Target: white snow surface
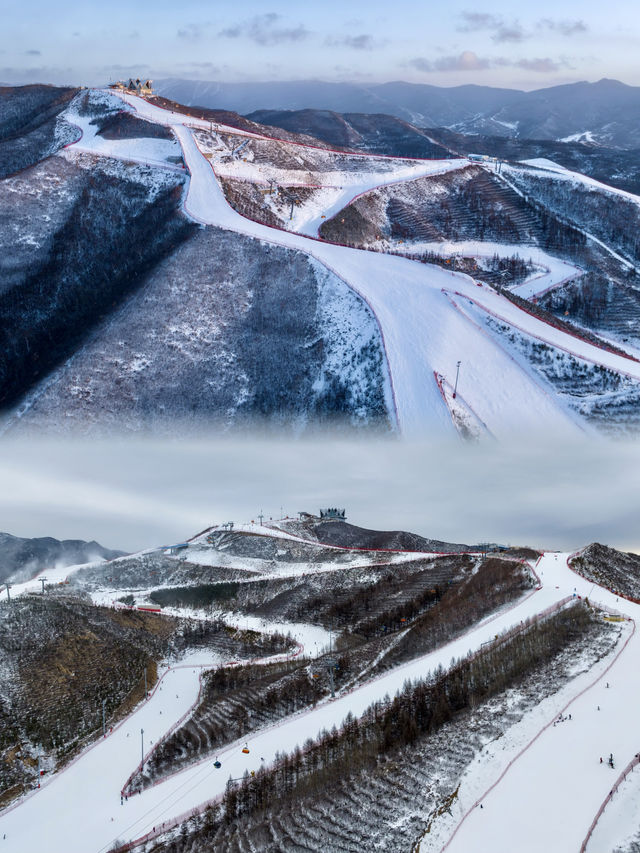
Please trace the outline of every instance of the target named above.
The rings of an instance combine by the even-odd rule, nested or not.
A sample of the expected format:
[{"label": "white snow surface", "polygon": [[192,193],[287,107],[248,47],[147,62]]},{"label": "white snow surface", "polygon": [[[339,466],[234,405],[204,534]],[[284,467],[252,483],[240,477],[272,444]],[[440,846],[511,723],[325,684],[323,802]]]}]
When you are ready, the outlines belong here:
[{"label": "white snow surface", "polygon": [[[554,430],[559,435],[574,435],[581,431],[577,415],[568,415],[561,402],[544,388],[531,395],[536,378],[523,379],[524,371],[453,306],[446,292],[456,291],[474,300],[481,308],[541,340],[617,371],[640,379],[640,365],[621,356],[613,355],[557,329],[528,314],[488,287],[478,287],[470,277],[400,258],[329,244],[272,228],[245,219],[227,204],[212,167],[199,150],[188,124],[198,124],[187,117],[163,111],[145,101],[127,96],[145,118],[170,125],[180,142],[191,176],[185,209],[197,220],[244,233],[254,237],[307,252],[345,280],[371,307],[380,325],[392,382],[398,427],[406,437],[437,433],[451,433],[455,429],[435,383],[429,380],[435,370],[451,381],[457,360],[463,361],[460,389],[469,405],[496,438]],[[565,279],[568,272],[560,266],[557,272]],[[548,278],[544,290],[553,284]]]},{"label": "white snow surface", "polygon": [[241,741],[226,747],[218,754],[224,768],[216,771],[210,758],[192,766],[121,805],[118,792],[140,759],[140,729],[144,728],[147,745],[158,738],[197,701],[199,668],[190,659],[166,672],[159,690],[109,736],[84,753],[76,762],[55,776],[33,795],[0,816],[0,832],[7,834],[6,851],[25,851],[38,849],[63,850],[70,853],[107,850],[116,838],[135,838],[222,793],[229,775],[236,777],[248,770],[273,762],[277,751],[289,750],[333,725],[339,725],[349,712],[359,715],[374,701],[399,690],[407,679],[423,677],[439,665],[448,666],[452,656],[461,656],[501,631],[561,597],[559,590],[547,589],[527,596],[516,606],[483,623],[465,636],[437,651],[402,666],[344,695],[318,704],[314,709],[294,715],[247,738],[250,755],[241,754]]},{"label": "white snow surface", "polygon": [[[487,745],[464,774],[451,816],[444,816],[421,841],[421,853],[444,850],[455,853],[472,850],[490,850],[494,853],[512,853],[516,839],[519,853],[579,850],[591,823],[621,769],[637,753],[636,712],[640,698],[640,682],[637,678],[637,662],[640,651],[640,634],[634,625],[640,616],[640,606],[621,599],[573,573],[567,565],[568,554],[546,554],[537,568],[545,587],[580,595],[636,620],[625,624],[624,635],[613,653],[530,712],[499,741]],[[606,814],[586,850],[601,853],[610,850],[624,829]],[[636,808],[625,814],[624,830],[637,831]],[[617,770],[610,770],[605,760],[613,752]]]},{"label": "white snow surface", "polygon": [[318,230],[324,221],[329,219],[350,204],[359,196],[374,189],[460,169],[469,165],[469,161],[463,158],[447,160],[412,160],[369,157],[365,160],[359,159],[360,168],[356,170],[315,171],[286,169],[263,163],[258,164],[250,160],[229,159],[215,153],[210,159],[216,175],[221,178],[234,178],[268,186],[270,181],[276,181],[278,185],[289,187],[308,187],[316,189],[312,196],[293,208],[292,217],[286,224],[287,230],[314,237],[318,237]]},{"label": "white snow surface", "polygon": [[[399,553],[387,552],[381,560],[380,552],[350,552],[346,549],[340,549],[345,556],[344,561],[308,562],[281,561],[276,563],[272,560],[252,557],[240,557],[212,547],[190,547],[181,553],[187,561],[197,565],[222,567],[259,574],[255,577],[251,577],[251,581],[272,577],[284,578],[331,572],[343,571],[347,569],[364,568],[390,564],[395,565],[435,557],[433,553],[421,552]],[[328,549],[332,546],[320,546]]]},{"label": "white snow surface", "polygon": [[[640,206],[640,196],[624,190],[618,189],[581,173],[569,169],[553,161],[546,158],[533,158],[533,159],[518,161],[523,165],[533,166],[551,173],[558,179],[569,181],[587,186],[605,193],[621,196]],[[509,171],[515,167],[510,167],[505,164],[504,171]]]},{"label": "white snow surface", "polygon": [[[457,360],[462,362],[459,389],[467,404],[496,439],[550,432],[571,438],[583,430],[582,415],[567,412],[561,400],[534,375],[530,375],[453,304],[452,299],[469,298],[483,310],[547,343],[615,371],[640,379],[640,364],[622,356],[614,355],[550,326],[514,305],[489,287],[479,286],[468,276],[391,255],[348,248],[256,223],[241,216],[227,204],[214,170],[197,145],[191,129],[209,129],[210,122],[163,110],[136,96],[120,95],[142,118],[170,127],[178,141],[191,176],[184,208],[193,219],[307,253],[348,284],[371,308],[381,332],[390,379],[389,406],[391,420],[407,439],[457,431],[433,377],[435,371],[452,384]],[[522,287],[522,295],[538,294],[577,274],[576,269],[541,257],[546,274]],[[417,168],[433,168],[433,163],[416,160]],[[314,230],[316,211],[304,229]],[[256,136],[229,128],[236,135]],[[386,158],[387,165],[393,166],[393,158]],[[407,160],[398,160],[406,168]],[[364,169],[368,158],[362,158]]]},{"label": "white snow surface", "polygon": [[[607,807],[596,826],[587,848],[588,853],[596,853],[601,850],[612,851],[620,849],[625,850],[632,841],[638,842],[638,836],[640,832],[640,767],[636,766],[620,786]],[[610,771],[613,777],[617,778],[618,770]]]},{"label": "white snow surface", "polygon": [[[0,817],[0,832],[6,833],[6,851],[47,849],[81,853],[106,851],[116,838],[133,839],[223,793],[227,778],[272,762],[277,751],[291,750],[323,730],[339,724],[349,712],[359,715],[374,701],[397,692],[406,680],[424,677],[440,665],[444,666],[503,631],[577,591],[637,616],[640,610],[574,575],[566,566],[566,555],[546,554],[538,568],[543,586],[442,648],[392,670],[351,691],[248,736],[249,755],[242,755],[240,741],[220,750],[221,770],[214,769],[211,758],[187,768],[120,806],[119,790],[140,759],[140,728],[145,730],[145,744],[155,741],[196,702],[202,653],[165,672],[159,689],[121,725],[32,795]],[[485,809],[472,814],[455,837],[452,849],[512,850],[515,825],[524,850],[574,850],[612,780],[598,763],[598,754],[612,752],[622,761],[637,750],[631,719],[640,696],[640,685],[634,675],[640,639],[635,635],[605,677],[613,684],[607,692],[600,683],[570,706],[574,719],[548,731],[514,766],[487,799]],[[541,726],[557,717],[558,708],[552,703],[541,720],[539,708],[529,714],[522,735],[497,750],[500,758],[488,766],[498,776],[504,765]],[[486,780],[486,762],[480,762],[479,784],[470,770],[465,777],[459,795],[460,810],[472,804]],[[560,827],[568,844],[548,843],[549,826]],[[579,678],[568,690],[576,693],[594,673]],[[540,786],[538,773],[540,768],[554,767]],[[554,819],[539,821],[543,808]],[[318,642],[305,627],[307,642]],[[595,712],[596,701],[601,703],[602,711]],[[577,785],[581,796],[572,796]]]},{"label": "white snow surface", "polygon": [[593,132],[589,130],[577,133],[559,139],[558,141],[563,142],[581,142],[592,143],[595,141]]},{"label": "white snow surface", "polygon": [[[525,261],[530,261],[538,268],[524,281],[510,290],[522,297],[529,299],[543,294],[585,273],[582,269],[565,261],[553,256],[536,246],[525,244],[502,243],[490,241],[413,241],[403,246],[413,252],[421,253],[432,252],[446,258],[457,256],[472,258],[491,258],[495,255],[506,259],[517,255]],[[397,241],[389,241],[390,247],[399,249],[401,244]]]},{"label": "white snow surface", "polygon": [[63,112],[62,117],[67,121],[77,126],[82,132],[82,138],[67,149],[73,152],[81,152],[138,163],[143,163],[183,171],[182,167],[171,161],[170,158],[180,158],[181,152],[180,147],[175,140],[171,140],[145,137],[125,139],[107,139],[99,135],[97,125],[91,123],[94,117],[79,114],[74,108],[73,103]]}]

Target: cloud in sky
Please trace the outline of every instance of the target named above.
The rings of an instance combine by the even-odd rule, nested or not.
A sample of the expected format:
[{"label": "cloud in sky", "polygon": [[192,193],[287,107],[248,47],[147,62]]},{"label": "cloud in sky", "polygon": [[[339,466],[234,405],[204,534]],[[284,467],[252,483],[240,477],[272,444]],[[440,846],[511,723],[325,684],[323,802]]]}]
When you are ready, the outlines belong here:
[{"label": "cloud in sky", "polygon": [[257,15],[247,20],[221,30],[218,35],[225,38],[246,38],[261,46],[274,46],[289,42],[301,42],[310,36],[310,32],[302,23],[295,26],[285,26],[281,24],[282,16],[274,12],[270,12],[261,15]]},{"label": "cloud in sky", "polygon": [[525,32],[521,25],[517,22],[513,23],[514,24],[500,26],[491,37],[493,42],[500,43],[518,43],[530,38],[530,35]]},{"label": "cloud in sky", "polygon": [[410,60],[409,65],[418,70],[426,73],[439,72],[462,71],[471,71],[484,70],[491,67],[491,60],[479,57],[474,51],[466,50],[459,54],[441,57],[435,60],[430,60],[422,57],[418,57]]},{"label": "cloud in sky", "polygon": [[503,25],[503,19],[490,13],[471,11],[463,11],[460,16],[461,21],[456,28],[458,32],[473,32],[490,29],[497,29]]},{"label": "cloud in sky", "polygon": [[586,23],[581,19],[555,19],[547,17],[538,20],[532,29],[526,30],[518,20],[508,21],[504,18],[487,12],[469,11],[463,11],[456,27],[457,32],[470,33],[486,31],[491,33],[491,40],[497,43],[519,43],[531,38],[542,31],[552,32],[567,37],[578,35],[589,31]]},{"label": "cloud in sky", "polygon": [[559,33],[564,36],[571,36],[586,33],[589,28],[583,20],[554,20],[549,18],[545,18],[538,21],[537,28],[550,30]]},{"label": "cloud in sky", "polygon": [[549,58],[537,58],[527,59],[523,58],[513,63],[516,67],[531,71],[538,73],[549,73],[554,72],[567,65],[566,61],[555,61]]},{"label": "cloud in sky", "polygon": [[467,50],[457,55],[445,56],[432,60],[422,57],[418,57],[409,61],[410,66],[425,73],[446,72],[482,71],[494,68],[503,68],[508,67],[519,68],[540,73],[550,73],[568,65],[566,60],[557,61],[550,58],[529,58],[513,59],[505,57],[480,57],[473,51]]},{"label": "cloud in sky", "polygon": [[325,45],[332,47],[345,47],[356,50],[373,50],[374,48],[383,46],[383,41],[377,42],[371,34],[362,33],[358,35],[349,35],[342,37],[338,37],[330,36],[325,39]]},{"label": "cloud in sky", "polygon": [[188,41],[197,41],[203,38],[207,29],[211,26],[210,22],[199,22],[197,23],[189,23],[178,29],[177,34],[178,38]]},{"label": "cloud in sky", "polygon": [[449,541],[464,542],[492,541],[571,549],[596,541],[628,550],[640,550],[638,472],[640,465],[640,446],[636,443],[518,444],[475,447],[457,444],[415,445],[396,442],[314,442],[220,441],[42,442],[5,440],[0,448],[0,513],[3,531],[22,536],[95,539],[108,546],[132,550],[191,535],[213,521],[249,521],[263,508],[266,517],[303,510],[315,511],[322,505],[345,505],[352,523],[379,529],[402,529]]}]

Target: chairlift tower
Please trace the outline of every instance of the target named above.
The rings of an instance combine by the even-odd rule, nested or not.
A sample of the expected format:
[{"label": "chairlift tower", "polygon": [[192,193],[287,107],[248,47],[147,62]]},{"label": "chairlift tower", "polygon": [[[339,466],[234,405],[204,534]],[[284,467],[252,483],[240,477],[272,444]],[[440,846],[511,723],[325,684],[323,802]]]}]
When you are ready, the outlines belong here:
[{"label": "chairlift tower", "polygon": [[325,658],[325,661],[329,675],[330,680],[330,684],[331,698],[335,698],[335,688],[334,673],[338,666],[337,661],[332,657],[328,657],[330,658]]},{"label": "chairlift tower", "polygon": [[45,577],[44,577],[39,578],[39,579],[42,585],[42,589],[41,594],[45,595],[44,594],[45,590],[45,583],[46,583],[48,579]]},{"label": "chairlift tower", "polygon": [[456,375],[455,384],[453,394],[453,399],[455,399],[457,394],[457,388],[459,376],[459,372],[461,363],[460,359],[458,362],[457,360]]},{"label": "chairlift tower", "polygon": [[294,206],[299,204],[300,200],[298,196],[293,192],[285,189],[281,187],[281,191],[290,205],[290,214],[289,219],[292,220],[293,216],[293,212]]}]

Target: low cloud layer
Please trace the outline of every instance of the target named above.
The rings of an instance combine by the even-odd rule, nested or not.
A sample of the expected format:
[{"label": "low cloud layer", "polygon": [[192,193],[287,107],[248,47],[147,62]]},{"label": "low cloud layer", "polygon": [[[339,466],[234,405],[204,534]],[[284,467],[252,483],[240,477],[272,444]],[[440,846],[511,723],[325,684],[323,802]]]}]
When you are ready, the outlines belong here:
[{"label": "low cloud layer", "polygon": [[636,472],[640,469],[640,446],[601,443],[466,447],[461,445],[410,445],[393,442],[280,442],[276,441],[83,443],[5,442],[0,449],[0,507],[1,529],[14,535],[94,539],[109,547],[132,550],[184,538],[215,521],[249,521],[263,509],[266,517],[315,510],[324,505],[345,505],[352,523],[382,529],[403,529],[446,540],[472,543],[490,541],[569,550],[597,541],[627,550],[640,550],[640,531],[637,524],[640,506]]},{"label": "low cloud layer", "polygon": [[433,60],[423,57],[417,57],[409,61],[409,65],[417,70],[426,73],[483,71],[495,68],[517,68],[540,73],[551,73],[568,66],[567,60],[554,60],[548,57],[528,58],[513,59],[499,56],[487,57],[478,56],[474,51],[466,50],[459,54],[441,57]]}]

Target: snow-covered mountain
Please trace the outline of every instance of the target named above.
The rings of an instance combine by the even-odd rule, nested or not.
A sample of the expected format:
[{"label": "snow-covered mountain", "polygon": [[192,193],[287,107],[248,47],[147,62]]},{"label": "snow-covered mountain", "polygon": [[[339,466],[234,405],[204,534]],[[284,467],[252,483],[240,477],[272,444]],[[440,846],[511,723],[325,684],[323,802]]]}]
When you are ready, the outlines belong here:
[{"label": "snow-covered mountain", "polygon": [[[101,435],[121,431],[166,434],[257,429],[293,435],[335,428],[419,437],[458,434],[471,440],[529,434],[635,433],[640,423],[640,320],[635,282],[640,268],[638,197],[541,157],[506,162],[466,150],[435,158],[383,155],[365,151],[379,122],[391,145],[398,121],[360,116],[361,150],[330,147],[308,135],[264,126],[234,114],[180,106],[166,100],[91,90],[80,92],[59,112],[49,140],[59,153],[43,158],[40,143],[29,148],[31,165],[0,182],[0,201],[9,214],[0,230],[4,271],[0,301],[0,389],[5,431]],[[402,124],[399,129],[432,146],[428,138]]]},{"label": "snow-covered mountain", "polygon": [[529,139],[559,140],[573,138],[619,148],[640,148],[638,121],[640,114],[640,87],[629,86],[615,80],[603,79],[595,83],[584,82],[550,87],[529,92],[472,85],[445,87],[397,82],[378,84],[327,83],[314,81],[247,83],[227,83],[172,79],[159,80],[159,91],[165,96],[184,104],[253,113],[257,110],[316,111],[332,111],[336,113],[386,113],[425,128],[445,127],[465,133],[477,133]]},{"label": "snow-covered mountain", "polygon": [[0,601],[0,667],[4,677],[0,709],[0,744],[5,770],[1,780],[0,832],[18,849],[32,849],[45,839],[54,849],[141,851],[151,843],[169,850],[229,851],[250,848],[347,850],[375,843],[397,851],[484,848],[512,850],[514,821],[527,830],[520,845],[524,851],[574,849],[584,842],[587,850],[631,849],[638,832],[632,768],[637,764],[634,709],[637,705],[637,558],[597,544],[569,555],[523,547],[487,553],[402,532],[374,531],[302,512],[298,518],[215,525],[182,542],[100,563],[49,572],[44,594],[37,578],[12,588],[12,601]]},{"label": "snow-covered mountain", "polygon": [[50,537],[23,538],[0,532],[0,582],[10,578],[17,582],[27,580],[42,572],[48,567],[64,567],[97,560],[109,560],[122,556],[125,552],[105,548],[95,541],[87,542],[76,540],[60,540]]}]

